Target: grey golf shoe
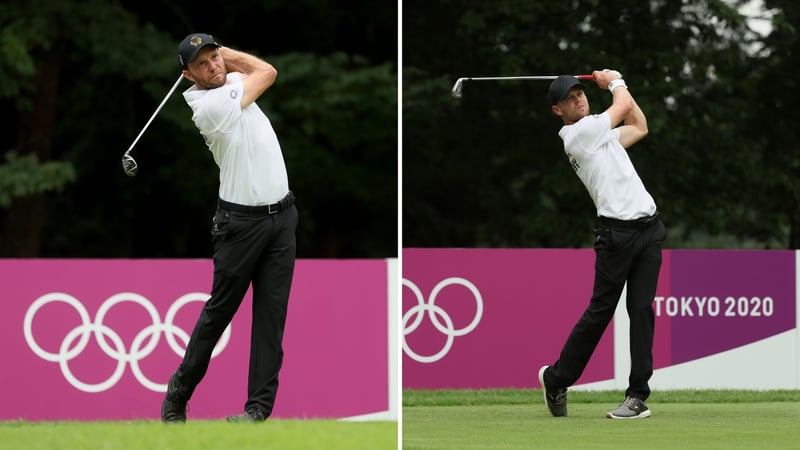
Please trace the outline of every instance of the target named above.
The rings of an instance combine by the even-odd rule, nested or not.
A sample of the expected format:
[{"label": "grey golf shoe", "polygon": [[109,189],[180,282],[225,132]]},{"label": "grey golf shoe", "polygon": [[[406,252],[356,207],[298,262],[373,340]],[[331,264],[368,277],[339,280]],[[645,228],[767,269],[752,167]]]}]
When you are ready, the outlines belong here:
[{"label": "grey golf shoe", "polygon": [[236,422],[253,423],[262,422],[266,420],[266,414],[262,411],[256,408],[251,408],[246,410],[243,414],[226,417],[228,422]]},{"label": "grey golf shoe", "polygon": [[555,389],[551,387],[548,387],[545,381],[545,373],[549,366],[542,366],[539,371],[538,376],[543,391],[545,403],[553,416],[558,417],[567,417],[567,388]]},{"label": "grey golf shoe", "polygon": [[651,412],[646,405],[645,402],[639,399],[631,397],[627,397],[621,405],[615,409],[609,412],[605,415],[609,418],[616,419],[631,419],[646,418],[650,416]]}]

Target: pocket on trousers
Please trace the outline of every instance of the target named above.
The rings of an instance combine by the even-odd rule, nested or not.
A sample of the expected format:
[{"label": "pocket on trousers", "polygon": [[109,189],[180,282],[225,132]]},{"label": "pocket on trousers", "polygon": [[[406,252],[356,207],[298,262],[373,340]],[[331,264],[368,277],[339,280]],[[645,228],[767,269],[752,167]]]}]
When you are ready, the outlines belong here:
[{"label": "pocket on trousers", "polygon": [[607,227],[601,227],[593,230],[595,236],[594,249],[596,253],[598,253],[609,248],[612,243],[612,236],[611,229]]},{"label": "pocket on trousers", "polygon": [[230,224],[230,212],[226,210],[218,208],[212,220],[211,232],[212,240],[213,241],[224,238],[228,231]]}]

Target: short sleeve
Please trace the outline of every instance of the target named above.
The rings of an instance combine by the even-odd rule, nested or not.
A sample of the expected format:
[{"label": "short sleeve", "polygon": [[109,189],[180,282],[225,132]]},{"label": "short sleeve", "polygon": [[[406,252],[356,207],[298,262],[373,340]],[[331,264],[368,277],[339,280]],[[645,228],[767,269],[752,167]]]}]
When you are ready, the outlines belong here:
[{"label": "short sleeve", "polygon": [[610,127],[610,116],[605,112],[598,115],[588,116],[574,124],[575,140],[575,145],[579,146],[584,152],[592,152],[604,147],[602,146],[613,138],[613,131]]},{"label": "short sleeve", "polygon": [[197,112],[197,124],[203,133],[209,135],[219,132],[225,133],[232,129],[233,125],[238,121],[242,114],[241,103],[241,99],[243,91],[243,84],[241,78],[235,74],[229,74],[227,82],[224,86],[206,91],[202,106]]}]

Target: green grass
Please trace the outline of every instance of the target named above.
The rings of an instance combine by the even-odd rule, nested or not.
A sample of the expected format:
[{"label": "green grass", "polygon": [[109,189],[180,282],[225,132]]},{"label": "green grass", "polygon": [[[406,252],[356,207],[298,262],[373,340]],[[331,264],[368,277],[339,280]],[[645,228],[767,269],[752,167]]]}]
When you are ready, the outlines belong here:
[{"label": "green grass", "polygon": [[0,422],[0,449],[41,450],[65,449],[152,450],[255,449],[267,449],[296,450],[317,449],[350,450],[397,449],[397,422],[344,422],[332,420],[271,420],[260,424],[232,424],[216,421],[191,421],[185,424],[165,425],[157,421],[107,422]]},{"label": "green grass", "polygon": [[800,391],[735,391],[731,390],[665,391],[654,392],[647,402],[653,415],[648,419],[622,421],[606,419],[605,412],[616,407],[622,399],[622,393],[617,391],[599,392],[569,391],[569,417],[553,418],[544,406],[541,390],[522,390],[490,390],[428,391],[406,390],[403,394],[403,450],[538,449],[609,449],[636,448],[659,449],[800,449]]}]

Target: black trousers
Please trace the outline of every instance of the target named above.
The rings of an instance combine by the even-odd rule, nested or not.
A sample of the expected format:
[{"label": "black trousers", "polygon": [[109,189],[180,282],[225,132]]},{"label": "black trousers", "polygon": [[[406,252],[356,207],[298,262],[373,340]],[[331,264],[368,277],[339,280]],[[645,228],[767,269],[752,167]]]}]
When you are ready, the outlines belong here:
[{"label": "black trousers", "polygon": [[662,243],[666,236],[666,227],[656,218],[649,223],[638,226],[634,224],[601,224],[595,231],[596,239],[594,247],[596,256],[593,294],[587,308],[574,327],[565,343],[558,360],[548,372],[548,383],[555,388],[565,388],[574,384],[582,374],[603,334],[614,315],[621,293],[627,281],[627,293],[626,306],[630,321],[630,344],[631,368],[626,396],[647,400],[650,394],[648,382],[653,372],[652,350],[654,334],[655,316],[652,308],[661,264]]},{"label": "black trousers", "polygon": [[272,411],[278,388],[278,376],[283,360],[282,342],[287,312],[288,301],[295,263],[296,247],[295,233],[298,222],[298,214],[293,202],[275,214],[242,212],[218,207],[213,220],[212,232],[214,273],[211,295],[201,312],[192,334],[183,360],[176,373],[180,395],[188,400],[206,373],[213,349],[239,307],[251,283],[253,288],[251,341],[246,409],[257,408],[269,416]]}]

